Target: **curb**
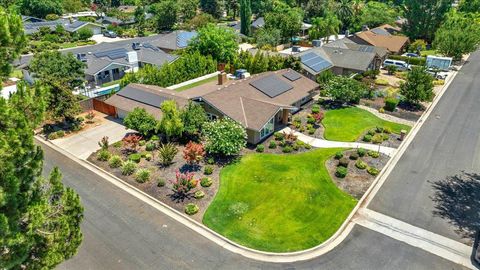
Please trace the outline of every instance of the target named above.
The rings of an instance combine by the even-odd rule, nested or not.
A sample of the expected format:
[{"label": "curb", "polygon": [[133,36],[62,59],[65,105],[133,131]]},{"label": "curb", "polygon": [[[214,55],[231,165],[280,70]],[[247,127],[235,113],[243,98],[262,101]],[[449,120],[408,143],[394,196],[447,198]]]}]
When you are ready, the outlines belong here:
[{"label": "curb", "polygon": [[451,76],[449,81],[444,86],[441,91],[434,99],[425,112],[415,124],[405,139],[387,163],[384,168],[374,181],[336,232],[328,239],[319,245],[309,249],[295,252],[281,253],[265,252],[249,248],[236,243],[228,239],[200,223],[183,214],[162,202],[138,189],[106,171],[87,161],[79,159],[60,147],[36,135],[35,138],[43,144],[66,156],[85,168],[107,180],[113,184],[153,207],[208,239],[225,249],[248,258],[260,261],[278,263],[288,263],[312,259],[322,255],[332,250],[339,244],[349,235],[355,224],[353,218],[357,213],[360,208],[366,208],[381,187],[392,170],[412,141],[425,121],[429,116],[458,73],[458,71]]}]

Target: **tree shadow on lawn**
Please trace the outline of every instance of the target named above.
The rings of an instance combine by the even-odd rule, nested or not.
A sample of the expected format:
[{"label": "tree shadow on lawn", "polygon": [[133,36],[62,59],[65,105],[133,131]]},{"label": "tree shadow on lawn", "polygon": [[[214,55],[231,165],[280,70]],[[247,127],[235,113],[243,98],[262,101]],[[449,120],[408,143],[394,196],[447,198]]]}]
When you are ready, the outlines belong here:
[{"label": "tree shadow on lawn", "polygon": [[435,204],[434,215],[448,220],[450,224],[454,225],[456,228],[455,232],[462,237],[471,240],[475,239],[475,235],[480,229],[480,174],[474,173],[469,173],[462,171],[461,173],[453,176],[448,176],[446,179],[431,183],[435,192],[431,198]]}]

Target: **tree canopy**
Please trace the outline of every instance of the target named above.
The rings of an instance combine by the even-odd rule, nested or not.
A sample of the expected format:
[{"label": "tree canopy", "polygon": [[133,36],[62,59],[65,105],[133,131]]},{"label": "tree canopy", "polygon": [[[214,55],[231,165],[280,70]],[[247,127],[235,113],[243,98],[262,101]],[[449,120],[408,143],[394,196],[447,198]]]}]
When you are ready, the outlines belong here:
[{"label": "tree canopy", "polygon": [[165,0],[151,6],[151,11],[154,15],[153,19],[154,19],[157,30],[160,31],[169,30],[173,28],[178,19],[178,11],[179,7],[176,1],[172,0]]},{"label": "tree canopy", "polygon": [[189,50],[192,52],[198,51],[205,56],[212,56],[213,59],[219,62],[227,63],[229,62],[233,62],[236,56],[238,48],[237,37],[235,33],[229,28],[217,26],[212,24],[208,24],[208,25],[202,28],[198,31],[198,35],[192,39],[189,45]]},{"label": "tree canopy", "polygon": [[281,7],[283,8],[277,8],[275,11],[269,12],[265,15],[265,27],[271,29],[279,29],[281,33],[282,40],[285,42],[290,42],[292,37],[296,36],[300,32],[302,24],[303,18],[303,12],[298,8]]},{"label": "tree canopy", "polygon": [[11,64],[18,56],[23,47],[27,44],[26,43],[21,16],[16,13],[13,9],[6,10],[0,7],[0,90],[1,88],[1,82],[7,79],[10,74],[12,70]]},{"label": "tree canopy", "polygon": [[181,111],[181,117],[184,127],[184,133],[190,137],[194,137],[199,135],[204,124],[207,120],[207,116],[202,106],[194,102],[189,101],[188,105]]},{"label": "tree canopy", "polygon": [[205,148],[209,153],[213,154],[217,154],[227,156],[235,155],[239,153],[242,148],[245,147],[246,143],[247,135],[245,129],[241,125],[234,121],[229,119],[223,119],[205,123],[203,131],[204,136],[205,140]]},{"label": "tree canopy", "polygon": [[251,6],[251,1],[249,0],[240,0],[240,7],[241,27],[240,32],[246,36],[250,36],[251,32],[251,19],[252,15]]},{"label": "tree canopy", "polygon": [[409,102],[414,105],[419,105],[423,101],[431,101],[434,95],[433,90],[434,87],[433,82],[433,77],[428,73],[424,67],[414,67],[407,75],[405,83],[401,84],[400,92],[405,98]]},{"label": "tree canopy", "polygon": [[332,98],[332,100],[343,103],[358,103],[363,96],[365,95],[366,91],[366,86],[360,82],[359,82],[354,79],[343,76],[336,76],[329,79],[325,86],[325,89],[328,96]]},{"label": "tree canopy", "polygon": [[134,110],[127,114],[123,121],[123,123],[127,128],[135,130],[142,134],[142,135],[147,136],[153,134],[155,131],[158,123],[154,116],[149,113],[143,108],[134,108]]},{"label": "tree canopy", "polygon": [[36,17],[41,18],[46,18],[47,15],[52,14],[61,15],[63,11],[62,1],[54,0],[19,0],[20,10],[23,15],[27,15]]},{"label": "tree canopy", "polygon": [[337,36],[339,33],[342,24],[335,14],[331,13],[327,13],[324,17],[317,17],[312,20],[312,27],[309,32],[310,39],[323,39],[327,42],[329,41],[329,37],[333,35]]},{"label": "tree canopy", "polygon": [[181,136],[184,129],[184,126],[181,117],[181,112],[177,109],[177,103],[173,100],[164,101],[161,105],[161,110],[163,115],[161,121],[158,123],[157,130],[163,133],[167,136],[167,140],[173,137],[177,137]]},{"label": "tree canopy", "polygon": [[407,22],[404,24],[403,29],[408,36],[412,39],[424,39],[428,41],[432,41],[434,37],[434,34],[445,18],[446,13],[450,10],[453,0],[404,0],[403,10]]}]

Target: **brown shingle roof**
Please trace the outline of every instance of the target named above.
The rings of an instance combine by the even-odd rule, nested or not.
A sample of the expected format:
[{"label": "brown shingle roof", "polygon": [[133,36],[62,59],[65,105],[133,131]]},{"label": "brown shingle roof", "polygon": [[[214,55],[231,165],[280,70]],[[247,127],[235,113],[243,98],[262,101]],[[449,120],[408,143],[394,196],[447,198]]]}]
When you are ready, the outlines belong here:
[{"label": "brown shingle roof", "polygon": [[384,25],[368,31],[364,31],[356,34],[357,37],[374,46],[381,47],[385,48],[392,52],[396,53],[401,52],[402,49],[409,40],[408,37],[388,34],[389,35],[384,35],[375,33],[376,29],[380,29],[386,31],[387,33],[391,32],[388,30],[396,30],[398,29],[388,25]]}]

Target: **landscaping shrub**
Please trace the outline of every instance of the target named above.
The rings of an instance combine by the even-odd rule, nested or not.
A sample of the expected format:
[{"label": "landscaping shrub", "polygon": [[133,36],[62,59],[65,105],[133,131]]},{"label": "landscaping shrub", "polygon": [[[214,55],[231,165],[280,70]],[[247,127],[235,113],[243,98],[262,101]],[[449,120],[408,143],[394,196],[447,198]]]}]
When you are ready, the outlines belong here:
[{"label": "landscaping shrub", "polygon": [[153,157],[152,154],[148,153],[145,155],[145,159],[148,161],[151,161]]},{"label": "landscaping shrub", "polygon": [[47,136],[48,140],[54,140],[58,138],[58,136],[56,132],[53,132],[51,133]]},{"label": "landscaping shrub", "polygon": [[166,143],[168,144],[163,144],[159,147],[158,151],[160,163],[165,166],[170,165],[178,151],[178,150],[174,144],[172,143]]},{"label": "landscaping shrub", "polygon": [[316,123],[321,123],[324,117],[324,113],[323,112],[320,112],[312,114],[312,117],[315,119]]},{"label": "landscaping shrub", "polygon": [[311,115],[310,114],[307,118],[307,122],[308,124],[312,124],[312,125],[316,123],[316,122],[315,118]]},{"label": "landscaping shrub", "polygon": [[104,136],[98,143],[98,144],[101,148],[103,150],[108,150],[109,144],[109,140],[108,136]]},{"label": "landscaping shrub", "polygon": [[189,215],[193,215],[197,213],[199,211],[199,207],[195,204],[194,203],[190,203],[185,206],[185,213]]},{"label": "landscaping shrub", "polygon": [[383,138],[382,134],[376,134],[371,138],[373,139],[371,141],[375,144],[379,144],[383,142]]},{"label": "landscaping shrub", "polygon": [[293,150],[292,146],[286,145],[287,146],[283,147],[282,152],[285,153],[291,153]]},{"label": "landscaping shrub", "polygon": [[373,158],[378,158],[380,155],[380,153],[375,151],[368,151],[368,155]]},{"label": "landscaping shrub", "polygon": [[205,166],[204,169],[204,174],[206,175],[210,175],[212,174],[214,169],[213,168],[212,166]]},{"label": "landscaping shrub", "polygon": [[210,187],[213,183],[212,179],[209,177],[205,177],[201,179],[200,183],[202,187]]},{"label": "landscaping shrub", "polygon": [[256,151],[257,152],[261,153],[264,152],[264,145],[260,145],[262,144],[258,145],[257,144]]},{"label": "landscaping shrub", "polygon": [[196,191],[194,194],[194,198],[196,199],[200,199],[204,197],[205,195],[205,193],[203,191],[199,190],[200,191]]},{"label": "landscaping shrub", "polygon": [[348,172],[348,169],[345,167],[340,166],[338,167],[337,167],[335,175],[339,178],[345,178]]},{"label": "landscaping shrub", "polygon": [[191,190],[197,186],[198,180],[194,179],[194,173],[182,173],[178,171],[176,173],[176,178],[172,183],[173,185],[172,190],[178,195],[182,197],[187,196],[185,195],[191,191]]},{"label": "landscaping shrub", "polygon": [[385,111],[383,107],[378,110],[380,114],[381,113],[385,113]]},{"label": "landscaping shrub", "polygon": [[443,80],[434,80],[433,83],[435,86],[444,85],[445,83],[445,81]]},{"label": "landscaping shrub", "polygon": [[352,160],[357,160],[359,158],[359,154],[356,152],[354,152],[350,154],[349,158]]},{"label": "landscaping shrub", "polygon": [[140,183],[144,183],[148,181],[150,178],[150,171],[147,169],[139,169],[135,174],[135,180]]},{"label": "landscaping shrub", "polygon": [[140,162],[142,157],[141,154],[137,153],[135,153],[130,155],[129,154],[128,158],[131,162],[132,161],[136,163],[139,163]]},{"label": "landscaping shrub", "polygon": [[365,150],[367,149],[362,148],[358,148],[357,151],[358,156],[361,157],[365,156],[367,151]]},{"label": "landscaping shrub", "polygon": [[144,146],[146,143],[146,141],[144,140],[140,140],[139,142],[139,146]]},{"label": "landscaping shrub", "polygon": [[146,151],[151,151],[155,150],[155,145],[156,147],[155,143],[151,142],[149,142],[146,144],[146,148],[145,146]]},{"label": "landscaping shrub", "polygon": [[117,155],[113,155],[108,161],[110,167],[113,168],[117,168],[121,166],[122,166],[123,161],[121,157]]},{"label": "landscaping shrub", "polygon": [[384,86],[389,85],[389,82],[385,79],[384,79],[379,78],[375,80],[375,84]]},{"label": "landscaping shrub", "polygon": [[341,151],[335,153],[335,159],[339,160],[340,159],[344,156],[343,152],[339,152]]},{"label": "landscaping shrub", "polygon": [[384,105],[385,110],[393,112],[396,108],[399,102],[397,99],[393,98],[386,98],[385,101],[385,107]]},{"label": "landscaping shrub", "polygon": [[205,144],[205,149],[208,153],[213,154],[219,154],[225,156],[229,156],[236,155],[246,146],[247,136],[246,130],[242,126],[236,122],[227,118],[211,122],[206,122],[204,126],[202,131],[204,136]]},{"label": "landscaping shrub", "polygon": [[308,134],[310,135],[313,135],[314,134],[316,130],[312,127],[313,128],[309,128],[308,130]]},{"label": "landscaping shrub", "polygon": [[359,159],[355,164],[355,166],[359,169],[363,170],[367,168],[367,164],[363,161]]},{"label": "landscaping shrub", "polygon": [[60,138],[61,138],[65,136],[65,132],[62,130],[60,130],[56,132],[59,139]]},{"label": "landscaping shrub", "polygon": [[157,187],[164,187],[166,184],[165,180],[163,178],[159,178],[161,179],[158,179],[157,183]]},{"label": "landscaping shrub", "polygon": [[391,134],[392,133],[392,129],[389,127],[384,127],[384,128],[383,132],[387,134]]},{"label": "landscaping shrub", "polygon": [[102,161],[107,161],[110,157],[111,156],[110,152],[107,151],[109,150],[100,150],[97,154],[97,160]]},{"label": "landscaping shrub", "polygon": [[412,65],[423,66],[425,66],[426,62],[426,58],[424,57],[414,58],[405,56],[397,55],[389,55],[389,59],[398,60],[404,61]]},{"label": "landscaping shrub", "polygon": [[385,133],[383,133],[382,136],[383,141],[388,141],[389,137],[389,135]]},{"label": "landscaping shrub", "polygon": [[367,172],[371,175],[375,176],[379,174],[379,170],[373,167],[369,167],[367,170]]},{"label": "landscaping shrub", "polygon": [[127,160],[129,161],[124,162],[122,166],[122,175],[132,175],[135,170],[137,166],[133,161]]},{"label": "landscaping shrub", "polygon": [[369,134],[368,134],[364,136],[363,139],[364,142],[371,142],[372,140],[372,136]]},{"label": "landscaping shrub", "polygon": [[199,164],[203,159],[205,155],[205,151],[203,146],[201,143],[197,143],[190,141],[186,146],[184,150],[183,151],[183,157],[188,164]]},{"label": "landscaping shrub", "polygon": [[292,149],[295,151],[298,151],[301,147],[297,142],[292,145]]},{"label": "landscaping shrub", "polygon": [[376,133],[376,129],[371,129],[368,131],[368,135],[374,136]]},{"label": "landscaping shrub", "polygon": [[311,108],[312,114],[319,113],[320,111],[320,106],[318,104],[314,104],[313,106],[312,104],[312,110]]},{"label": "landscaping shrub", "polygon": [[155,135],[154,135],[152,136],[151,136],[150,140],[151,142],[155,142],[160,141],[160,140],[159,136]]},{"label": "landscaping shrub", "polygon": [[344,167],[348,167],[349,161],[349,159],[345,157],[343,157],[339,159],[338,166]]},{"label": "landscaping shrub", "polygon": [[129,152],[136,152],[138,148],[139,143],[142,137],[134,134],[130,134],[123,138],[122,140],[125,150]]},{"label": "landscaping shrub", "polygon": [[111,145],[115,148],[120,148],[122,145],[122,141],[118,141],[114,143]]},{"label": "landscaping shrub", "polygon": [[209,157],[206,162],[207,164],[211,165],[215,164],[215,159],[213,157]]},{"label": "landscaping shrub", "polygon": [[140,153],[141,157],[142,158],[146,158],[147,154],[150,154],[147,152],[142,152]]},{"label": "landscaping shrub", "polygon": [[271,140],[273,141],[270,141],[269,146],[270,149],[275,149],[277,146],[275,142],[276,141]]},{"label": "landscaping shrub", "polygon": [[313,147],[309,144],[305,144],[303,147],[308,150],[312,148]]},{"label": "landscaping shrub", "polygon": [[280,132],[275,132],[274,135],[275,140],[283,140],[284,136],[284,134]]}]

